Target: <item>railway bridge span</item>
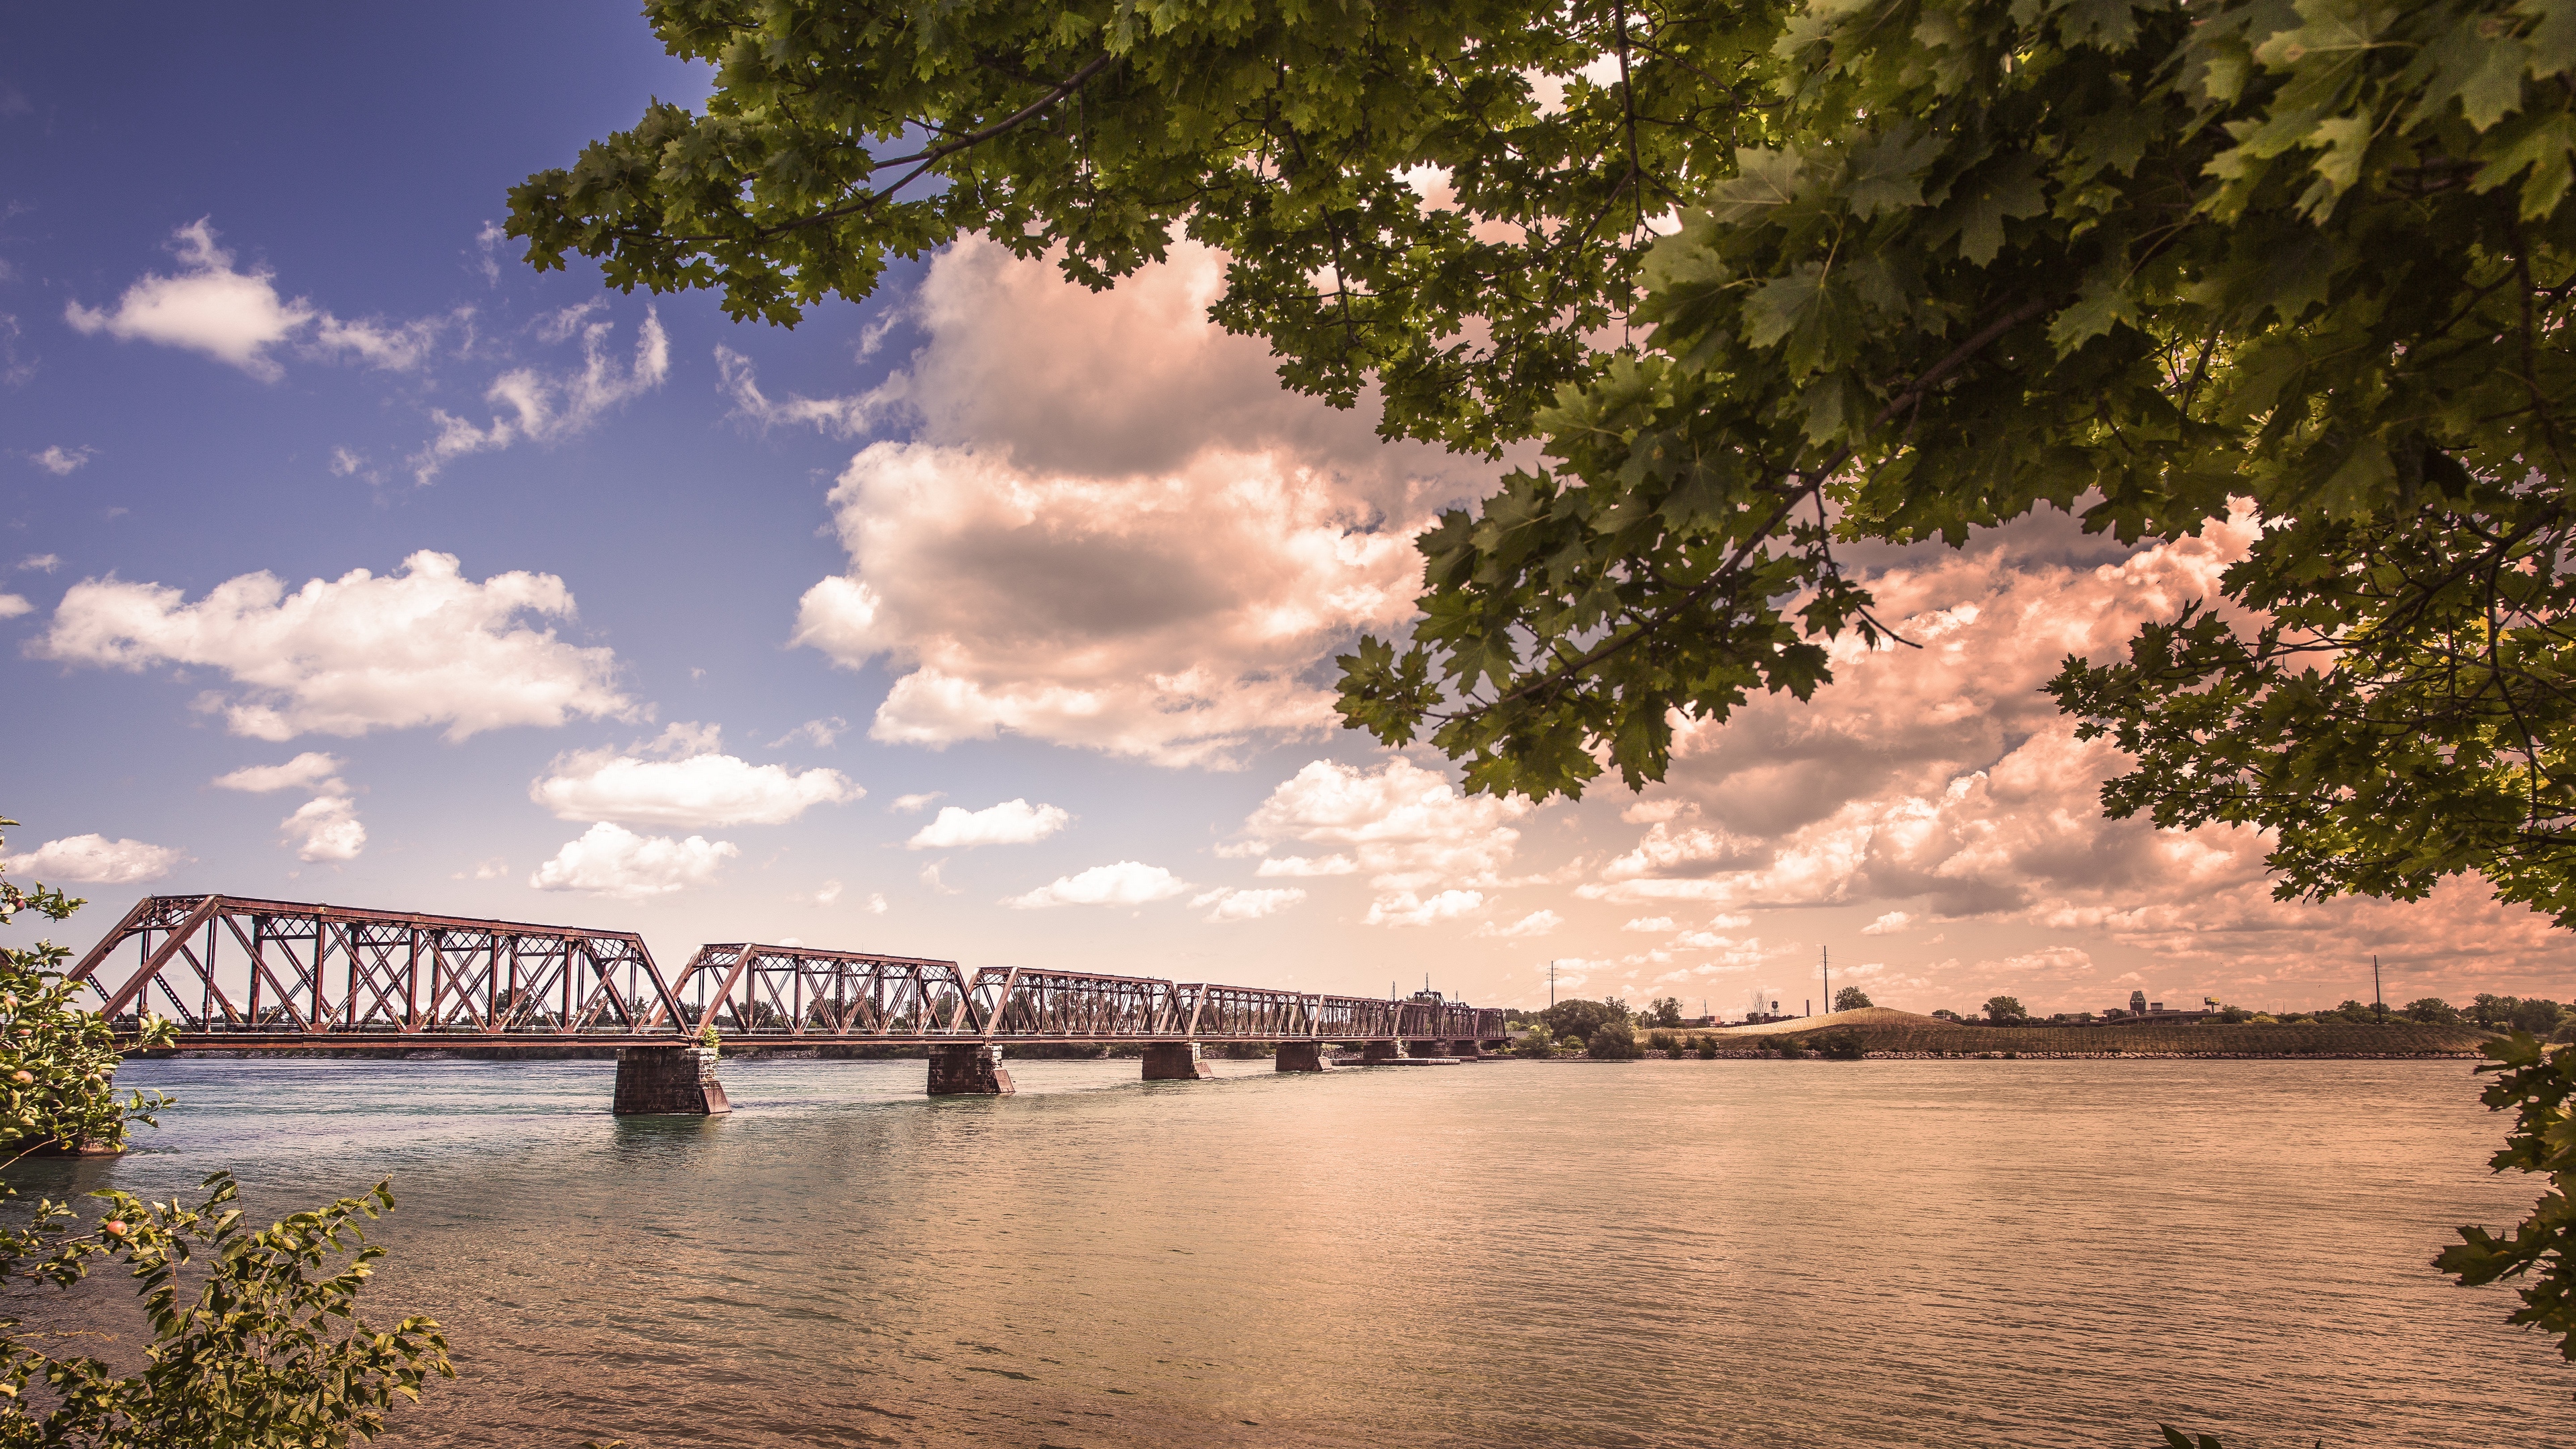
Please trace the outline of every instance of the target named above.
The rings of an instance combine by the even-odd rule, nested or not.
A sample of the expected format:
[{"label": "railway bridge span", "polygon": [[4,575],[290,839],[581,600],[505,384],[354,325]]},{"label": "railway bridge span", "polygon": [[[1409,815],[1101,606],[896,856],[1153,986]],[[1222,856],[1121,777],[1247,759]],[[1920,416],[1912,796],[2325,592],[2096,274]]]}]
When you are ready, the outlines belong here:
[{"label": "railway bridge span", "polygon": [[1202,1043],[1273,1044],[1279,1072],[1325,1071],[1333,1047],[1358,1047],[1368,1063],[1475,1057],[1505,1041],[1504,1012],[1427,996],[1395,1000],[1027,967],[965,969],[951,960],[741,942],[702,945],[675,973],[665,974],[637,933],[216,895],[169,895],[140,900],[68,975],[95,992],[110,1020],[131,1031],[149,1014],[174,1020],[181,1049],[311,1049],[358,1054],[472,1048],[480,1055],[535,1055],[568,1046],[617,1047],[614,1111],[621,1115],[726,1112],[715,1041],[764,1046],[892,1045],[926,1048],[930,1095],[1011,1093],[1004,1053],[1011,1044],[1139,1045],[1145,1080],[1203,1079]]}]

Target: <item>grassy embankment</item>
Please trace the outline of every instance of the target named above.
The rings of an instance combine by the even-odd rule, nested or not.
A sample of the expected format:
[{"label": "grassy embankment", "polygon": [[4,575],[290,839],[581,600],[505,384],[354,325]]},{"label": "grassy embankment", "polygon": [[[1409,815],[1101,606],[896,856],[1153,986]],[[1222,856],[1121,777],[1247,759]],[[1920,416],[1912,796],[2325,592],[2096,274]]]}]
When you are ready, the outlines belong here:
[{"label": "grassy embankment", "polygon": [[2209,1022],[2165,1024],[2000,1027],[1978,1023],[1956,1024],[1927,1016],[1885,1008],[1868,1008],[1757,1026],[1688,1033],[1712,1037],[1722,1050],[1742,1050],[1784,1037],[1808,1046],[1819,1032],[1852,1032],[1869,1052],[1968,1054],[1986,1053],[2169,1056],[2217,1055],[2286,1057],[2309,1056],[2475,1055],[2478,1043],[2495,1033],[2474,1026],[2440,1027],[2393,1020],[2387,1025],[2361,1024],[2256,1025]]}]

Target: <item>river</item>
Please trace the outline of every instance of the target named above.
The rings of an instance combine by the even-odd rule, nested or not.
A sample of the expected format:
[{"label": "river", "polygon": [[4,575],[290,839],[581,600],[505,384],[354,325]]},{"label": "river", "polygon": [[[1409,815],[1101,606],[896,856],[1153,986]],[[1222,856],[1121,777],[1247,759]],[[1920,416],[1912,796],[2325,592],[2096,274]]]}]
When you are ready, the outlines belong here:
[{"label": "river", "polygon": [[2426,1266],[2459,1222],[2505,1225],[2537,1194],[2483,1168],[2501,1133],[2462,1062],[2072,1061],[1501,1063],[1292,1076],[1223,1061],[1213,1082],[1139,1084],[1136,1062],[1015,1062],[1016,1098],[925,1100],[922,1062],[726,1061],[729,1119],[611,1119],[611,1064],[176,1060],[129,1063],[119,1080],[182,1100],[126,1159],[21,1169],[21,1192],[107,1184],[163,1196],[228,1166],[267,1216],[392,1177],[401,1206],[381,1235],[393,1253],[361,1301],[379,1322],[422,1311],[446,1324],[461,1377],[395,1417],[401,1445],[938,1445],[1175,1446],[1690,1445],[2154,1445],[2157,1419],[2224,1435],[2227,1445],[2563,1446],[2576,1442],[2575,1375],[2546,1342],[2503,1325],[2510,1293],[2456,1288]]}]

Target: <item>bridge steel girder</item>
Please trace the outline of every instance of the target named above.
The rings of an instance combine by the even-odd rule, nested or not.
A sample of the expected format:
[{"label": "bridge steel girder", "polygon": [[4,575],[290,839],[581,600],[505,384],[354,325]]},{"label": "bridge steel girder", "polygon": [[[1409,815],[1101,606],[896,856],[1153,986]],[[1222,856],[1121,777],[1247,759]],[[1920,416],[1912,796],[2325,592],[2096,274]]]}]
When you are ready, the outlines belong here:
[{"label": "bridge steel girder", "polygon": [[[1362,998],[1037,968],[986,968],[969,975],[954,961],[739,942],[706,945],[667,980],[637,934],[216,895],[145,897],[68,974],[101,997],[103,1015],[126,1022],[147,1012],[171,1015],[187,1047],[333,1047],[359,1051],[457,1046],[689,1045],[710,1025],[728,1040],[896,1045],[1216,1041],[1348,1043],[1504,1039],[1503,1012],[1460,1003]],[[131,947],[132,970],[111,964]]]},{"label": "bridge steel girder", "polygon": [[838,1042],[973,1040],[985,1034],[962,968],[952,961],[748,943],[704,945],[678,973],[672,992],[683,1008],[682,1025],[692,1038],[711,1025],[725,1037],[810,1039]]},{"label": "bridge steel girder", "polygon": [[[677,1006],[640,937],[629,933],[210,895],[149,897],[137,904],[66,976],[89,986],[111,1021],[164,1011],[192,1038],[244,1036],[302,1041],[357,1037],[405,1039],[625,1040],[674,1034],[661,1024]],[[136,947],[136,966],[120,974],[110,964],[129,942]]]}]

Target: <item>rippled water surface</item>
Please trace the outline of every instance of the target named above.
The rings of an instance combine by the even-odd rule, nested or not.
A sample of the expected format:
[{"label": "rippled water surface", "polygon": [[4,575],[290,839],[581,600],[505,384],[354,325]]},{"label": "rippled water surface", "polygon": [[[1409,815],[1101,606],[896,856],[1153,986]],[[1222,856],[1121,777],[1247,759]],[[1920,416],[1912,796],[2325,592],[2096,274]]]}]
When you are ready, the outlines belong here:
[{"label": "rippled water surface", "polygon": [[1279,1077],[1264,1063],[1217,1063],[1218,1081],[1141,1085],[1136,1062],[1015,1062],[1016,1098],[925,1100],[922,1062],[727,1061],[730,1119],[611,1119],[612,1063],[176,1061],[130,1063],[123,1080],[182,1098],[142,1153],[21,1183],[169,1192],[227,1165],[266,1214],[394,1178],[393,1257],[366,1297],[373,1318],[425,1311],[447,1324],[462,1377],[397,1419],[403,1444],[900,1445],[2143,1445],[2160,1417],[2250,1445],[2576,1445],[2575,1376],[2544,1342],[2504,1327],[2509,1294],[2454,1288],[2426,1266],[2456,1223],[2517,1218],[2534,1192],[2483,1170],[2499,1132],[2462,1063],[1888,1062],[1501,1063]]}]

